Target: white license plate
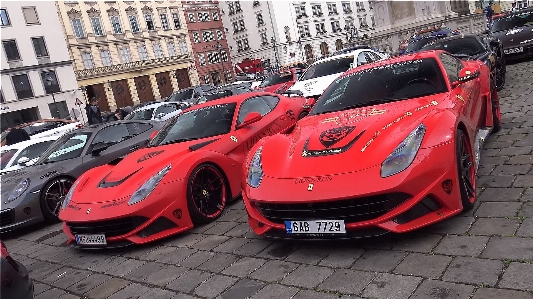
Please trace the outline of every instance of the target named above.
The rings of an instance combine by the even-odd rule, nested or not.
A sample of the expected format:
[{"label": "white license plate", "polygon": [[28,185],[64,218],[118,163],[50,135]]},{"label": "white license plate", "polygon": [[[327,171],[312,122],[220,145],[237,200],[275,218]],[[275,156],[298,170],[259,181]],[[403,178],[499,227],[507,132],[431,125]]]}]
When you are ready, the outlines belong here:
[{"label": "white license plate", "polygon": [[100,234],[96,234],[94,235],[76,235],[75,237],[76,239],[76,243],[80,245],[106,245],[107,243],[105,236],[106,235]]},{"label": "white license plate", "polygon": [[307,221],[285,221],[285,225],[287,234],[345,234],[346,232],[344,220],[309,220]]},{"label": "white license plate", "polygon": [[507,54],[520,53],[524,51],[523,47],[520,47],[516,48],[508,49],[504,50],[504,53]]}]

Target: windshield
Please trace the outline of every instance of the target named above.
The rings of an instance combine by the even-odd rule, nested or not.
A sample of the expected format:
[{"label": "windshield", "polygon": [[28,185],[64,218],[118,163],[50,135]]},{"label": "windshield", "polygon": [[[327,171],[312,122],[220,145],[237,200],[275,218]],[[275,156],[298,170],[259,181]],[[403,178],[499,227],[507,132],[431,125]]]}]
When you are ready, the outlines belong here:
[{"label": "windshield", "polygon": [[175,93],[170,96],[168,101],[173,102],[185,102],[192,103],[194,91],[192,88],[190,89]]},{"label": "windshield", "polygon": [[155,115],[156,117],[161,116],[177,111],[179,108],[178,108],[177,104],[171,103],[173,104],[167,104],[159,106],[155,111]]},{"label": "windshield", "polygon": [[405,61],[384,65],[356,72],[338,79],[332,83],[317,102],[310,114],[317,114],[344,110],[359,107],[363,107],[388,102],[427,96],[448,91],[438,63],[434,58],[424,58],[415,60]]},{"label": "windshield", "polygon": [[288,72],[288,73],[275,74],[265,79],[259,86],[261,88],[288,82],[289,82],[293,79],[292,73]]},{"label": "windshield", "polygon": [[159,132],[150,143],[149,146],[154,146],[192,140],[205,138],[222,134],[226,134],[230,132],[233,118],[236,107],[236,103],[230,103],[228,104],[220,104],[201,108],[189,111],[169,121]]},{"label": "windshield", "polygon": [[436,42],[423,48],[425,50],[443,50],[456,55],[464,55],[473,56],[481,54],[486,52],[484,47],[479,40],[475,37],[466,37],[446,41],[442,40]]},{"label": "windshield", "polygon": [[154,108],[149,108],[151,109],[143,109],[135,111],[127,115],[124,119],[127,120],[151,120],[153,114]]},{"label": "windshield", "polygon": [[92,133],[90,132],[80,132],[78,133],[73,133],[64,135],[53,144],[50,147],[41,157],[35,164],[56,162],[75,158],[79,157],[83,151],[86,144]]},{"label": "windshield", "polygon": [[302,81],[311,79],[330,75],[334,74],[343,73],[347,71],[353,67],[354,59],[354,56],[345,57],[337,59],[319,62],[310,66],[298,81]]},{"label": "windshield", "polygon": [[494,32],[507,30],[519,27],[532,26],[533,24],[533,11],[528,11],[530,12],[525,12],[520,14],[512,15],[506,17],[502,17],[495,20],[494,21],[491,31]]},{"label": "windshield", "polygon": [[0,169],[4,169],[17,151],[17,149],[10,149],[12,150],[2,151],[0,154]]}]

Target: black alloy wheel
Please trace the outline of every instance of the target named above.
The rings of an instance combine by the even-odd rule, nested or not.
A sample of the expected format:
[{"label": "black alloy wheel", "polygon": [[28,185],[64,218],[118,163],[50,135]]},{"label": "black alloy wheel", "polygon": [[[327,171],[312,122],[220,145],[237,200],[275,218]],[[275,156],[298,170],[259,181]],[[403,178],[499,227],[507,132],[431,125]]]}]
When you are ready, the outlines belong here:
[{"label": "black alloy wheel", "polygon": [[73,184],[73,180],[69,178],[63,178],[56,178],[47,183],[42,190],[41,197],[41,208],[44,218],[48,221],[57,221],[61,206],[66,196]]},{"label": "black alloy wheel", "polygon": [[189,179],[187,187],[187,199],[190,214],[194,224],[203,224],[208,223],[218,218],[222,213],[226,204],[230,198],[230,194],[228,184],[225,177],[218,168],[211,164],[204,163],[196,167],[193,171]]},{"label": "black alloy wheel", "polygon": [[456,134],[456,151],[457,167],[459,188],[463,207],[463,211],[467,211],[473,208],[476,197],[476,170],[473,150],[466,134],[462,130],[458,130]]}]

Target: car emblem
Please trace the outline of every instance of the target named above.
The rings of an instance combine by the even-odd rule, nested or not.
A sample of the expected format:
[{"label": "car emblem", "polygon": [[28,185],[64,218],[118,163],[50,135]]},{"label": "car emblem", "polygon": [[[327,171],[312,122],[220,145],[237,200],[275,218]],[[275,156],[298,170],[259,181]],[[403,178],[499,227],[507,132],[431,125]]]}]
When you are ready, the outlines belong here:
[{"label": "car emblem", "polygon": [[205,196],[209,195],[207,194],[209,193],[205,190],[202,190],[202,194]]},{"label": "car emblem", "polygon": [[312,191],[313,190],[314,184],[309,184],[308,187],[308,191]]},{"label": "car emblem", "polygon": [[238,140],[235,136],[231,136],[230,139],[235,142],[238,142]]},{"label": "car emblem", "polygon": [[91,208],[89,208],[86,212],[86,214],[89,214],[91,210]]}]

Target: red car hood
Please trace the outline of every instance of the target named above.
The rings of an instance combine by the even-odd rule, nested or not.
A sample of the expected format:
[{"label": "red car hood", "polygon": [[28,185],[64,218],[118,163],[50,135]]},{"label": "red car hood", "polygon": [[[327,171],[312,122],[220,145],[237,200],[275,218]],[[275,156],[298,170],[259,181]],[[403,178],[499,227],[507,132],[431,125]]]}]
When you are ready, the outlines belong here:
[{"label": "red car hood", "polygon": [[264,143],[262,154],[262,164],[265,176],[280,178],[296,178],[338,174],[363,170],[373,166],[380,165],[409,133],[413,130],[431,113],[438,109],[438,102],[429,97],[421,98],[331,113],[309,116],[298,122],[293,132],[287,135],[275,135]]}]

